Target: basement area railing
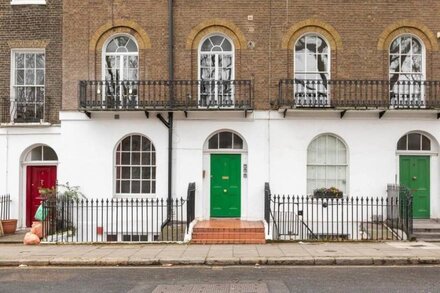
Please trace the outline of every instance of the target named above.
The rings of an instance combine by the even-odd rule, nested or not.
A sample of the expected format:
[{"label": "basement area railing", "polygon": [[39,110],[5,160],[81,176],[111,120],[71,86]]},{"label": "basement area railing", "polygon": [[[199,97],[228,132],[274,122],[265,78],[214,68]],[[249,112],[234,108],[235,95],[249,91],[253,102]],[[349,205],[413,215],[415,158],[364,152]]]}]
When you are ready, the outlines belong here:
[{"label": "basement area railing", "polygon": [[348,240],[352,241],[405,240],[412,239],[412,195],[402,191],[399,197],[393,198],[353,197],[331,198],[317,198],[305,196],[279,195],[270,195],[266,200],[266,207],[270,205],[269,212],[270,217],[266,218],[269,227],[268,234],[275,240],[294,240],[311,241],[315,240],[328,241],[339,241]]},{"label": "basement area railing", "polygon": [[[190,224],[194,219],[194,193],[190,193],[190,197],[186,199],[174,199],[170,202],[166,199],[147,199],[143,198],[129,199],[97,199],[75,200],[48,200],[43,203],[43,209],[47,215],[43,225],[44,229],[44,242],[79,242],[83,243],[100,242],[175,242],[183,241]],[[169,209],[172,214],[166,225],[162,225],[168,218]],[[168,209],[169,204],[172,208]]]},{"label": "basement area railing", "polygon": [[287,79],[279,81],[279,89],[278,108],[324,108],[328,107],[351,108],[381,108],[404,109],[425,109],[440,108],[440,81],[395,80],[317,80],[295,79]]}]

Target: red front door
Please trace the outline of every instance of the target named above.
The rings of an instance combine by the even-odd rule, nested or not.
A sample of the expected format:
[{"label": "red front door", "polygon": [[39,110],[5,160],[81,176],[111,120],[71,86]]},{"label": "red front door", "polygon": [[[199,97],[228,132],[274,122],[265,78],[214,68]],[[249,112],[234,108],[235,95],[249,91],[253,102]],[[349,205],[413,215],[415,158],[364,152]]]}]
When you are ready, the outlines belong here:
[{"label": "red front door", "polygon": [[27,166],[27,189],[26,212],[26,224],[29,228],[34,220],[34,216],[42,200],[39,193],[39,188],[51,188],[56,186],[56,180],[57,166]]}]

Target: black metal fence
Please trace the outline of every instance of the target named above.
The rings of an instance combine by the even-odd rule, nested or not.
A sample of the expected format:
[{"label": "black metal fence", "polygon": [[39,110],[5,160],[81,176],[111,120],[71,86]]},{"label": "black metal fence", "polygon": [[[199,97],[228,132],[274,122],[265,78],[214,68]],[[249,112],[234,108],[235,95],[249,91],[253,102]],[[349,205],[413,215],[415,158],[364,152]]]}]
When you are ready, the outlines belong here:
[{"label": "black metal fence", "polygon": [[[170,202],[166,199],[146,199],[142,198],[130,199],[113,199],[51,200],[43,202],[43,209],[47,215],[44,224],[44,241],[49,242],[117,242],[121,241],[136,242],[144,242],[161,241],[170,242],[183,241],[192,216],[187,214],[187,208],[188,201],[184,199],[174,199]],[[169,205],[172,215],[168,215]]]},{"label": "black metal fence", "polygon": [[266,209],[269,221],[266,219],[269,227],[268,232],[272,234],[274,240],[311,240],[338,241],[349,240],[353,241],[384,240],[407,240],[412,239],[412,195],[402,191],[399,197],[389,198],[355,197],[329,198],[316,198],[304,196],[278,195],[267,195],[266,200]]},{"label": "black metal fence", "polygon": [[10,219],[10,204],[11,202],[10,195],[2,195],[4,196],[0,196],[0,220],[5,220]]},{"label": "black metal fence", "polygon": [[440,81],[392,80],[314,80],[292,79],[290,80],[280,80],[279,85],[279,94],[278,107],[285,107],[299,108],[333,107],[376,108],[412,109],[413,108],[440,108]]},{"label": "black metal fence", "polygon": [[160,80],[127,80],[117,81],[88,80],[79,82],[79,109],[87,111],[113,111],[117,110],[124,111],[174,109],[192,110],[203,109],[217,109],[221,110],[236,109],[251,109],[253,106],[253,93],[252,82],[248,80],[178,80],[174,81]]}]

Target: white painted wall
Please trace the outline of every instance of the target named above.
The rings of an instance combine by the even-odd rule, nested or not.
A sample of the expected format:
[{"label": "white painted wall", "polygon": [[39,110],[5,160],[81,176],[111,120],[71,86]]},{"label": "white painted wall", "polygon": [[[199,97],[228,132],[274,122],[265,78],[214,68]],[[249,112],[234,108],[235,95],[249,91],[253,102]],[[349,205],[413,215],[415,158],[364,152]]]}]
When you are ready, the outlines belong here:
[{"label": "white painted wall", "polygon": [[[279,112],[257,111],[245,118],[243,112],[190,112],[187,118],[180,112],[175,113],[174,129],[173,174],[173,196],[186,198],[188,182],[196,182],[196,214],[198,218],[209,218],[209,167],[204,159],[203,146],[208,137],[218,130],[229,129],[239,133],[247,143],[248,178],[243,180],[242,218],[250,220],[262,219],[264,207],[264,182],[270,182],[273,193],[306,194],[306,158],[308,145],[316,136],[325,133],[333,133],[345,140],[349,150],[349,165],[348,194],[355,196],[386,196],[386,184],[398,182],[398,157],[396,153],[396,145],[399,138],[409,131],[421,130],[429,134],[436,140],[440,141],[440,128],[435,115],[418,112],[389,112],[380,120],[376,112],[348,112],[342,120],[337,112],[316,112],[310,111],[287,113],[286,119]],[[42,143],[51,146],[59,156],[58,182],[81,186],[82,192],[90,198],[108,198],[114,195],[113,171],[114,149],[121,138],[132,133],[139,133],[149,137],[155,146],[157,159],[157,197],[167,197],[168,130],[156,117],[156,113],[151,113],[148,120],[143,112],[119,113],[120,119],[114,119],[115,113],[92,113],[92,120],[82,113],[74,112],[61,112],[61,126],[20,128],[16,127],[0,128],[0,194],[10,193],[13,199],[12,214],[23,220],[24,176],[20,161],[24,151],[34,144]],[[440,161],[436,154],[431,159],[431,216],[440,219]],[[205,169],[205,180],[202,175]]]}]

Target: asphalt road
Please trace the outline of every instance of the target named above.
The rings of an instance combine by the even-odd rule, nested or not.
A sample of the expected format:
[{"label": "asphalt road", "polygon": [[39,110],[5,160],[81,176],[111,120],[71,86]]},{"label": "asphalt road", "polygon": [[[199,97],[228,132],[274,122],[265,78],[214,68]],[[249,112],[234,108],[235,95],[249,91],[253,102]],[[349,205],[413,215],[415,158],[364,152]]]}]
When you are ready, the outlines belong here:
[{"label": "asphalt road", "polygon": [[440,266],[394,267],[382,267],[211,267],[170,267],[140,268],[0,268],[0,292],[156,292],[262,292],[440,292]]}]

